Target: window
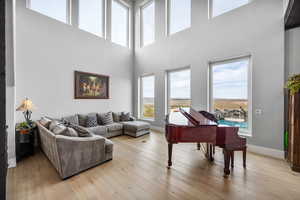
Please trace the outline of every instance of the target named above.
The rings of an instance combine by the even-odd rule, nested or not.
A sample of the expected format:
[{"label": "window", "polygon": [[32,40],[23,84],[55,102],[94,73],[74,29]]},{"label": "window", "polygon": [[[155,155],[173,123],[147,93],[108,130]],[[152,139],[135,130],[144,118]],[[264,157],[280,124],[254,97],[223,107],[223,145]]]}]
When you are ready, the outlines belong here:
[{"label": "window", "polygon": [[27,7],[33,10],[50,17],[65,23],[68,23],[69,8],[68,3],[69,5],[69,0],[50,0],[52,1],[46,0],[48,1],[42,0],[28,0],[28,2]]},{"label": "window", "polygon": [[242,132],[244,131],[249,132],[251,128],[251,86],[250,65],[250,57],[245,57],[241,58],[235,59],[221,62],[215,62],[210,64],[210,78],[211,76],[210,85],[210,100],[211,98],[210,108],[216,115],[218,119],[220,124],[221,124],[239,127]]},{"label": "window", "polygon": [[83,0],[79,0],[79,28],[86,31],[102,37],[103,37],[104,29],[104,0],[88,0],[90,1]]},{"label": "window", "polygon": [[140,23],[141,29],[141,46],[144,46],[153,43],[155,39],[155,5],[153,0],[141,7],[141,25]]},{"label": "window", "polygon": [[176,110],[180,107],[182,108],[186,108],[191,106],[191,70],[189,69],[180,69],[182,70],[170,71],[168,73],[168,112]]},{"label": "window", "polygon": [[155,117],[155,106],[154,102],[155,98],[155,78],[152,74],[151,76],[147,76],[141,77],[140,85],[141,91],[141,96],[140,105],[141,105],[140,109],[141,113],[140,115],[142,119],[146,119],[153,120]]},{"label": "window", "polygon": [[114,43],[127,47],[129,46],[129,7],[122,3],[118,0],[113,0],[112,3],[112,22],[111,39]]},{"label": "window", "polygon": [[167,0],[168,4],[168,34],[172,34],[183,30],[188,28],[191,27],[191,0]]},{"label": "window", "polygon": [[252,0],[210,0],[210,13],[211,17],[215,17],[225,13],[242,6],[247,4]]}]

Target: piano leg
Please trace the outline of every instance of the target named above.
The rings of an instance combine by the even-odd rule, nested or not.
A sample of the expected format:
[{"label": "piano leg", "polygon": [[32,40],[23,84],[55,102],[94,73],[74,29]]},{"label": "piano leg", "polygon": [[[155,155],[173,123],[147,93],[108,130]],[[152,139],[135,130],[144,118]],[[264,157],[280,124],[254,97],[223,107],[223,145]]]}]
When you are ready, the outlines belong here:
[{"label": "piano leg", "polygon": [[230,175],[230,171],[229,167],[230,163],[230,158],[231,152],[225,149],[223,149],[224,157],[224,175],[225,177],[229,175]]},{"label": "piano leg", "polygon": [[246,146],[243,150],[243,167],[246,168],[246,153],[247,149]]},{"label": "piano leg", "polygon": [[211,144],[209,144],[209,158],[212,163],[214,161],[213,152],[213,145]]},{"label": "piano leg", "polygon": [[201,150],[201,144],[199,143],[197,143],[197,150]]},{"label": "piano leg", "polygon": [[234,168],[234,151],[232,151],[231,154],[231,168]]},{"label": "piano leg", "polygon": [[205,155],[208,160],[210,159],[210,152],[209,143],[206,143],[206,154]]},{"label": "piano leg", "polygon": [[169,158],[168,163],[168,167],[166,168],[170,168],[172,165],[172,151],[173,145],[174,144],[170,143],[168,145],[168,160]]}]

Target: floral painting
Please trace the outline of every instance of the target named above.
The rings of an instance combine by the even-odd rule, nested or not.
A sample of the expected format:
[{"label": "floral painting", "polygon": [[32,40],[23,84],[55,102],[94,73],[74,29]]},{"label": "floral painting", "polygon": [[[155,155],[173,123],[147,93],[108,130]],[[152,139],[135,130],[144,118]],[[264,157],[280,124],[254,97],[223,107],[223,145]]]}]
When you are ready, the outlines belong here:
[{"label": "floral painting", "polygon": [[90,73],[75,71],[75,99],[108,99],[109,97],[109,76],[102,75]]}]

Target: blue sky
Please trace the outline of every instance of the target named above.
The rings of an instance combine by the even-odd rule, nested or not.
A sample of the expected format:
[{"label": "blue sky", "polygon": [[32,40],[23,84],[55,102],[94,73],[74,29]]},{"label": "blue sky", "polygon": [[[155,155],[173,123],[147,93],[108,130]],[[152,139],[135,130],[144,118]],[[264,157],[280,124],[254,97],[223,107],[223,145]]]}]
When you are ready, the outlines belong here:
[{"label": "blue sky", "polygon": [[32,0],[30,1],[31,9],[32,9],[39,12],[43,14],[51,17],[63,22],[66,22],[66,0],[43,0],[45,1],[37,0]]},{"label": "blue sky", "polygon": [[217,0],[213,0],[213,16],[217,16],[227,12],[236,8],[240,7],[249,3],[251,1],[249,0]]},{"label": "blue sky", "polygon": [[143,32],[143,45],[146,45],[151,43],[154,42],[155,38],[155,10],[154,1],[142,9],[141,16],[142,14]]},{"label": "blue sky", "polygon": [[170,33],[175,33],[182,30],[187,28],[191,26],[191,0],[171,0],[170,3]]},{"label": "blue sky", "polygon": [[249,61],[248,59],[246,60],[242,60],[240,61],[223,64],[214,64],[213,67],[213,97],[216,98],[239,99],[247,99],[247,94],[248,94],[247,90],[248,88],[247,84],[248,74],[248,69]]}]

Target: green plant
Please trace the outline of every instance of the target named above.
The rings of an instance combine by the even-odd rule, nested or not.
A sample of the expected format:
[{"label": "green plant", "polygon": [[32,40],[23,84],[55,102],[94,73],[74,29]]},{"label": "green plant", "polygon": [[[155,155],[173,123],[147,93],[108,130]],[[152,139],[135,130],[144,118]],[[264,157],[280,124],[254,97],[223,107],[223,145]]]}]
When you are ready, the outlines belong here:
[{"label": "green plant", "polygon": [[30,129],[31,127],[31,125],[27,122],[22,122],[18,124],[16,128],[19,129]]},{"label": "green plant", "polygon": [[300,74],[296,75],[295,75],[289,78],[286,84],[286,88],[288,88],[290,90],[291,94],[292,95],[293,95],[299,92],[300,90]]}]

